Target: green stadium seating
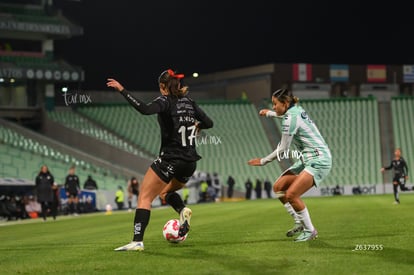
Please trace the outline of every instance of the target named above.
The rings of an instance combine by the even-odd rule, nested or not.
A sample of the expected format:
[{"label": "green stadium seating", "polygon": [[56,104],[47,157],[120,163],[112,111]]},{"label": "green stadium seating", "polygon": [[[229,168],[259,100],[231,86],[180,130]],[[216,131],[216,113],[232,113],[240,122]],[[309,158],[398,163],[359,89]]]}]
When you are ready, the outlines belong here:
[{"label": "green stadium seating", "polygon": [[78,113],[69,109],[61,109],[47,112],[48,117],[54,121],[59,123],[67,127],[77,131],[83,134],[97,139],[113,146],[133,154],[143,157],[149,157],[142,151],[141,151],[127,142],[123,139],[114,134],[108,130],[104,128],[99,126],[89,119],[82,116]]},{"label": "green stadium seating", "polygon": [[43,164],[47,165],[54,176],[55,180],[58,184],[63,184],[70,166],[76,165],[76,173],[79,177],[81,181],[81,187],[89,174],[97,181],[99,189],[104,190],[116,190],[118,185],[125,185],[127,179],[121,175],[117,175],[106,169],[91,164],[85,161],[63,153],[22,135],[9,128],[0,125],[0,151],[1,155],[0,164],[0,177],[5,178],[18,178],[34,180],[40,169]]},{"label": "green stadium seating", "polygon": [[414,98],[410,97],[393,97],[391,100],[391,107],[393,127],[394,139],[395,147],[401,148],[402,152],[402,156],[406,159],[408,167],[408,171],[414,171],[414,158],[411,156],[414,156],[414,128],[411,120],[414,116]]}]

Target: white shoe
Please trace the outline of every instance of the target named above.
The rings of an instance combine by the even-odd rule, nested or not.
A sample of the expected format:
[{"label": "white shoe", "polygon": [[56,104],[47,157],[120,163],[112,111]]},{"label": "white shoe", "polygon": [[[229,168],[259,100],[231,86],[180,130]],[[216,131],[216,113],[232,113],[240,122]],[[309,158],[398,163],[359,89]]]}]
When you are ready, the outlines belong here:
[{"label": "white shoe", "polygon": [[186,235],[189,232],[190,228],[190,220],[192,215],[192,211],[190,208],[184,207],[180,213],[180,223],[179,236],[182,237]]},{"label": "white shoe", "polygon": [[114,251],[142,251],[144,250],[144,246],[143,242],[139,242],[133,241],[128,244],[114,249]]},{"label": "white shoe", "polygon": [[303,230],[301,234],[293,241],[297,242],[303,242],[311,240],[314,240],[318,238],[318,232],[315,228],[313,231],[305,230]]}]

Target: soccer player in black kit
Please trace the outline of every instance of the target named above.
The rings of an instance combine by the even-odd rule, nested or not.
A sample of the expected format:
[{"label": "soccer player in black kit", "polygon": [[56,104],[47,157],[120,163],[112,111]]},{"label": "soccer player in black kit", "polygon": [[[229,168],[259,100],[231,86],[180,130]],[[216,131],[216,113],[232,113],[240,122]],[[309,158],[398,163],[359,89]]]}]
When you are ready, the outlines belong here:
[{"label": "soccer player in black kit", "polygon": [[213,127],[213,122],[197,104],[187,95],[189,87],[182,84],[183,74],[176,74],[173,70],[169,69],[159,75],[158,82],[161,95],[148,104],[134,97],[115,79],[108,79],[107,86],[114,88],[121,93],[130,104],[139,112],[144,115],[157,114],[161,133],[161,144],[158,158],[154,160],[142,180],[134,220],[134,233],[132,243],[116,248],[115,251],[144,251],[143,239],[145,230],[149,222],[152,201],[158,196],[172,206],[175,211],[180,214],[180,223],[179,236],[185,236],[190,228],[191,209],[186,207],[181,197],[176,191],[184,187],[185,183],[190,179],[196,169],[196,162],[201,159],[196,150],[196,135],[199,130]]},{"label": "soccer player in black kit", "polygon": [[78,214],[78,207],[80,191],[81,191],[80,186],[80,182],[79,178],[75,173],[75,168],[73,165],[69,170],[69,174],[66,176],[64,185],[68,201],[68,209],[70,214],[77,216]]},{"label": "soccer player in black kit", "polygon": [[[393,187],[395,202],[393,203],[398,204],[400,204],[399,196],[398,191],[398,186],[400,186],[401,191],[407,191],[410,189],[405,186],[405,182],[408,178],[408,169],[407,164],[403,157],[401,155],[401,149],[397,148],[394,153],[394,158],[389,166],[380,168],[382,173],[386,170],[394,169],[393,183]],[[403,179],[404,183],[401,182],[401,179]]]}]

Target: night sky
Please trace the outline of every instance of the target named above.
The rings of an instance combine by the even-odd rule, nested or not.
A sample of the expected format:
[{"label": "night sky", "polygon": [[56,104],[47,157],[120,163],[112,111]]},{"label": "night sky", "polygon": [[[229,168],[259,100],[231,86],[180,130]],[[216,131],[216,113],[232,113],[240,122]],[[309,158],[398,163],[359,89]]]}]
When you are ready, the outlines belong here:
[{"label": "night sky", "polygon": [[57,41],[55,45],[56,56],[64,58],[72,64],[81,66],[85,71],[85,81],[81,87],[86,90],[106,90],[105,81],[107,77],[114,77],[131,90],[156,90],[158,74],[165,69],[171,68],[189,75],[193,72],[208,73],[270,63],[359,64],[414,64],[412,37],[414,28],[411,11],[407,6],[397,5],[397,1],[382,3],[376,2],[369,5],[363,1],[354,5],[351,1],[306,1],[302,0],[280,1],[271,0],[243,1],[169,1],[85,0],[81,1],[55,0],[55,5],[61,9],[64,15],[84,28],[84,35],[66,40]]}]

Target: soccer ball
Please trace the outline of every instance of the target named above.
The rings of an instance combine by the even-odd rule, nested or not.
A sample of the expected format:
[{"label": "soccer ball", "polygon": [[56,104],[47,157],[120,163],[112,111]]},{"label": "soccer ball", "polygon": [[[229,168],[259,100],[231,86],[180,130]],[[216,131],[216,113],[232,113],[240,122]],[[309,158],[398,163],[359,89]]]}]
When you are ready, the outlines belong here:
[{"label": "soccer ball", "polygon": [[163,228],[163,235],[165,239],[166,240],[171,243],[180,243],[184,241],[187,237],[188,234],[184,235],[186,236],[180,237],[178,234],[180,226],[180,223],[178,219],[172,219],[168,221],[167,221]]}]

